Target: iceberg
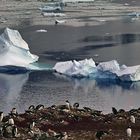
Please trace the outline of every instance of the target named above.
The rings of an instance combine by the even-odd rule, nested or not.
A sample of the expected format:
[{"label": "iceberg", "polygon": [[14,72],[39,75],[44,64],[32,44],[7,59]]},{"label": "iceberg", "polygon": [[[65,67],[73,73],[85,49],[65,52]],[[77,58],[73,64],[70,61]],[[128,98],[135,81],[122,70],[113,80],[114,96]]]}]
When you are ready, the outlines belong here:
[{"label": "iceberg", "polygon": [[36,63],[34,62],[38,61],[38,56],[31,53],[30,52],[28,45],[22,38],[20,34],[17,30],[13,30],[8,28],[6,28],[2,34],[0,36],[0,73],[6,72],[5,73],[15,74],[20,72],[22,73],[27,71],[28,70],[55,70],[56,72],[67,76],[80,78],[87,77],[93,78],[96,79],[107,79],[125,81],[129,82],[130,81],[140,81],[140,65],[134,66],[128,66],[124,65],[120,66],[120,64],[115,60],[100,63],[96,66],[95,62],[92,58],[79,61],[73,60],[74,61],[57,62],[53,68],[51,68],[47,66]]},{"label": "iceberg", "polygon": [[111,61],[99,63],[99,65],[97,67],[98,71],[102,71],[105,74],[107,71],[109,75],[110,73],[111,75],[110,79],[111,77],[112,79],[114,75],[115,80],[117,78],[122,81],[139,81],[140,79],[140,65],[134,66],[129,66],[129,67],[125,65],[120,66],[118,62],[115,60],[113,60]]},{"label": "iceberg", "polygon": [[115,60],[104,62],[99,63],[96,67],[94,60],[91,58],[92,59],[87,59],[79,61],[74,60],[74,61],[59,62],[55,64],[55,65],[53,68],[56,72],[69,76],[80,78],[78,77],[88,77],[96,79],[104,79],[119,80],[124,82],[136,81],[140,81],[140,65],[134,66],[128,66],[124,65],[120,66],[118,62]]},{"label": "iceberg", "polygon": [[117,75],[121,81],[129,81],[127,82],[132,81],[134,82],[135,81],[140,81],[140,65],[136,65],[138,66],[132,66],[121,69],[121,70],[116,72]]},{"label": "iceberg", "polygon": [[116,72],[120,70],[120,67],[117,61],[115,60],[111,60],[113,61],[102,62],[98,64],[97,68],[97,72],[96,76],[97,74],[96,78],[99,79],[112,79],[110,80],[114,79],[117,79],[118,78],[116,74]]},{"label": "iceberg", "polygon": [[28,45],[22,38],[20,34],[17,30],[14,30],[7,28],[3,31],[5,32],[0,35],[0,66],[8,66],[6,65],[15,66],[26,67],[27,65],[37,61],[39,57],[36,55],[30,53]]},{"label": "iceberg", "polygon": [[94,63],[93,59],[86,59],[84,60],[78,61],[74,60],[72,61],[60,62],[56,63],[54,67],[53,66],[53,70],[54,70],[59,73],[64,74],[68,76],[79,77],[85,77],[89,76],[89,74],[93,73],[93,69],[96,68],[95,61]]},{"label": "iceberg", "polygon": [[115,60],[111,60],[113,61],[103,62],[99,63],[97,67],[97,69],[104,72],[108,71],[114,73],[116,72],[114,71],[119,71],[120,69],[120,67],[117,61]]}]

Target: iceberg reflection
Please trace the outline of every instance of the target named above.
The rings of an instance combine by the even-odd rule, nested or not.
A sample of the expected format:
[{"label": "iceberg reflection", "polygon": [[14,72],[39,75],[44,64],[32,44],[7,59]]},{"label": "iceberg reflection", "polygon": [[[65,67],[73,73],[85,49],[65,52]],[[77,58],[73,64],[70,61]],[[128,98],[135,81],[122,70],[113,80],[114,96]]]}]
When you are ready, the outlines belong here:
[{"label": "iceberg reflection", "polygon": [[[111,112],[111,109],[113,106],[119,109],[122,108],[126,110],[129,110],[133,108],[137,108],[139,107],[139,103],[140,93],[139,95],[140,87],[140,82],[125,82],[104,80],[98,79],[100,80],[95,80],[87,78],[81,79],[69,78],[69,80],[68,77],[66,79],[71,81],[73,87],[71,92],[73,92],[71,96],[75,96],[73,97],[71,102],[79,102],[81,106],[81,107],[86,106],[101,110],[105,113],[107,113]],[[61,78],[65,78],[63,75]],[[60,77],[62,75],[59,75],[59,79]]]},{"label": "iceberg reflection", "polygon": [[17,105],[17,101],[20,97],[20,93],[24,84],[25,84],[28,79],[29,75],[29,73],[25,73],[23,74],[10,75],[6,74],[0,74],[0,103],[1,101],[0,110],[6,112],[7,112],[11,111],[8,109],[12,109],[14,107],[18,107]]}]

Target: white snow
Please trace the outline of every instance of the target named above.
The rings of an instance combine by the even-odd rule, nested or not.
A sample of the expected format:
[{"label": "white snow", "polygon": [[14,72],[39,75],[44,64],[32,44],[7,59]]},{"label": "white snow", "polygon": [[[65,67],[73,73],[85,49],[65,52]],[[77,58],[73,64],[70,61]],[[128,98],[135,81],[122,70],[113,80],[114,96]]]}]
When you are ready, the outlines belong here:
[{"label": "white snow", "polygon": [[25,66],[38,60],[38,56],[34,55],[30,53],[28,45],[22,38],[20,34],[17,30],[14,30],[7,28],[3,31],[5,32],[1,34],[0,39],[0,66],[10,65],[19,66]]}]

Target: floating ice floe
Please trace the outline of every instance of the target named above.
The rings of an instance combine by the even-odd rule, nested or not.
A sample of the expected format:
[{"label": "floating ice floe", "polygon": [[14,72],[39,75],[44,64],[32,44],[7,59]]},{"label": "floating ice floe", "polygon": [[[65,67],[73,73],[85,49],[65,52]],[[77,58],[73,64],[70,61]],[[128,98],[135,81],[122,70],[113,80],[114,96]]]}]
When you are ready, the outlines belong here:
[{"label": "floating ice floe", "polygon": [[76,77],[92,77],[96,79],[111,79],[125,81],[139,81],[140,79],[140,65],[134,66],[129,67],[124,65],[120,66],[118,62],[115,60],[99,63],[96,67],[94,60],[92,59],[84,59],[86,60],[79,61],[73,60],[75,61],[58,62],[53,68],[56,72],[69,76]]},{"label": "floating ice floe", "polygon": [[43,12],[42,14],[43,16],[54,17],[62,17],[67,15],[63,13],[57,13],[51,12],[53,13]]},{"label": "floating ice floe", "polygon": [[82,77],[89,76],[89,74],[95,72],[93,71],[95,67],[95,71],[96,70],[96,66],[94,61],[92,60],[94,59],[84,59],[86,60],[76,61],[77,60],[72,61],[60,62],[56,63],[56,65],[52,68],[55,70],[59,73],[64,74],[69,76]]},{"label": "floating ice floe", "polygon": [[2,34],[0,36],[0,66],[14,66],[25,67],[30,64],[37,61],[39,57],[36,55],[30,53],[28,45],[22,38],[20,34],[17,30],[13,30],[8,28],[6,28]]},{"label": "floating ice floe", "polygon": [[139,18],[140,17],[140,13],[138,12],[131,12],[133,13],[129,13],[128,16],[132,17],[136,17]]},{"label": "floating ice floe", "polygon": [[47,32],[47,30],[45,29],[38,29],[40,30],[36,30],[36,32]]},{"label": "floating ice floe", "polygon": [[55,24],[59,24],[57,23],[62,24],[66,22],[66,20],[57,20],[56,18],[55,23]]}]

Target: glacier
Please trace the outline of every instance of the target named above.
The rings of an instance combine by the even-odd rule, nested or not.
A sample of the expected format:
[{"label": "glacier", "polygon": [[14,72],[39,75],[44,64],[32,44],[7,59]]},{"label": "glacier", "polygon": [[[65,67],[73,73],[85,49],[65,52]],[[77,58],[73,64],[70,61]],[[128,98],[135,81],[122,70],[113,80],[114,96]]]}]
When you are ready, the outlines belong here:
[{"label": "glacier", "polygon": [[28,45],[22,38],[20,34],[17,30],[13,30],[9,28],[6,28],[2,34],[0,36],[0,66],[8,66],[6,65],[14,66],[27,67],[27,65],[32,63],[38,61],[39,56],[30,53]]},{"label": "glacier", "polygon": [[134,66],[128,66],[124,65],[120,66],[120,65],[116,60],[106,61],[108,62],[103,62],[99,63],[96,67],[95,61],[91,58],[89,59],[87,59],[79,61],[74,60],[72,61],[59,62],[55,64],[56,65],[52,68],[58,73],[63,74],[67,76],[75,77],[79,78],[80,77],[88,77],[96,79],[105,79],[118,80],[128,82],[136,81],[140,81],[140,65]]}]

